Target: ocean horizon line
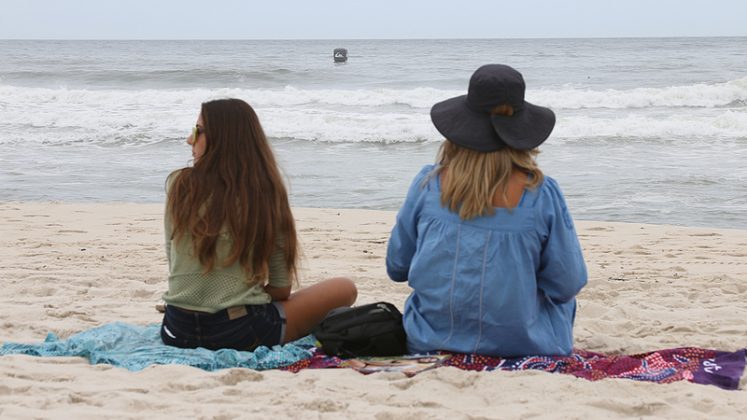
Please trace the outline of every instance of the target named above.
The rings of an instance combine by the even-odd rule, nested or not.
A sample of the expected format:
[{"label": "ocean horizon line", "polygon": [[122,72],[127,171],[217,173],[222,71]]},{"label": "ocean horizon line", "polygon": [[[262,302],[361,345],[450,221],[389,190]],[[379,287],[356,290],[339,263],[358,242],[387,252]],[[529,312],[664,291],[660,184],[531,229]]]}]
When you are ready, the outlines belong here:
[{"label": "ocean horizon line", "polygon": [[0,41],[92,41],[96,42],[107,41],[115,42],[152,41],[156,42],[171,41],[208,41],[223,42],[246,41],[307,41],[311,42],[326,41],[444,41],[452,40],[459,41],[471,40],[480,41],[511,40],[602,40],[627,39],[634,40],[657,39],[694,39],[747,38],[747,34],[742,35],[677,35],[655,36],[592,36],[588,37],[580,36],[566,36],[550,37],[546,36],[528,37],[460,37],[446,38],[442,37],[382,38],[258,38],[0,38]]}]

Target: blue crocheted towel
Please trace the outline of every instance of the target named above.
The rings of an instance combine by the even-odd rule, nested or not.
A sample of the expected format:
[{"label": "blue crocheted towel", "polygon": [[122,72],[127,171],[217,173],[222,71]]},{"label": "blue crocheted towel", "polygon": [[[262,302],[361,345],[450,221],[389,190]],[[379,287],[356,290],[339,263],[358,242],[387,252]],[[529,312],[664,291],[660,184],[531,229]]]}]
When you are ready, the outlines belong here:
[{"label": "blue crocheted towel", "polygon": [[116,322],[97,327],[71,336],[65,340],[60,340],[54,333],[49,333],[44,342],[39,344],[5,343],[0,347],[0,355],[17,354],[40,356],[75,356],[87,358],[91,364],[109,364],[133,371],[138,371],[155,364],[178,364],[187,365],[210,371],[227,368],[238,367],[260,370],[281,368],[311,357],[316,342],[311,335],[287,344],[270,348],[262,346],[251,352],[222,349],[215,351],[202,348],[192,349],[182,349],[164,345],[160,337],[160,324],[153,324],[145,326]]}]

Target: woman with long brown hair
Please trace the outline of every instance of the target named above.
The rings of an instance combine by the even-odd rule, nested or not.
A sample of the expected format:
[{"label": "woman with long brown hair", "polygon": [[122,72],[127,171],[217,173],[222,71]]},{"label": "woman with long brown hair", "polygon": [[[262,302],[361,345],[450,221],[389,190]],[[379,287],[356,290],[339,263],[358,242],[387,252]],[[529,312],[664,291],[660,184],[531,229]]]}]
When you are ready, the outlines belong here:
[{"label": "woman with long brown hair", "polygon": [[425,166],[412,183],[389,240],[386,262],[388,274],[393,281],[406,281],[413,290],[406,302],[403,320],[410,352],[423,352],[439,350],[502,356],[570,354],[572,347],[572,330],[576,307],[576,295],[587,282],[587,272],[573,223],[561,191],[555,180],[543,174],[536,162],[537,147],[547,139],[555,125],[555,115],[550,109],[524,101],[525,86],[522,74],[509,66],[493,64],[480,67],[471,77],[468,94],[437,103],[431,108],[431,118],[438,131],[445,136],[436,164]]},{"label": "woman with long brown hair", "polygon": [[292,284],[296,283],[299,253],[296,229],[283,180],[271,148],[256,114],[250,105],[240,99],[222,99],[204,103],[192,132],[187,141],[192,148],[194,165],[173,172],[167,179],[167,201],[165,215],[166,247],[170,272],[167,291],[163,298],[166,304],[161,333],[163,343],[184,348],[206,347],[210,349],[229,348],[251,351],[259,345],[271,346],[295,340],[307,334],[332,309],[353,304],[357,295],[355,284],[347,278],[332,278],[291,293]]}]

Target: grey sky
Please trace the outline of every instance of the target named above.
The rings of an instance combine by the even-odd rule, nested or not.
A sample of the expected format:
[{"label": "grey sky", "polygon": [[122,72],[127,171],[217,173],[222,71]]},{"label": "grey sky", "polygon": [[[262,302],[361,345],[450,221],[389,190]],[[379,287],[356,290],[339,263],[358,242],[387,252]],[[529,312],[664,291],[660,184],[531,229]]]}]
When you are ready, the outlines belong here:
[{"label": "grey sky", "polygon": [[366,1],[346,0],[266,0],[262,1],[212,0],[0,0],[0,39],[332,39],[389,38],[487,38],[693,36],[747,36],[747,0],[515,0],[511,1],[373,0]]}]

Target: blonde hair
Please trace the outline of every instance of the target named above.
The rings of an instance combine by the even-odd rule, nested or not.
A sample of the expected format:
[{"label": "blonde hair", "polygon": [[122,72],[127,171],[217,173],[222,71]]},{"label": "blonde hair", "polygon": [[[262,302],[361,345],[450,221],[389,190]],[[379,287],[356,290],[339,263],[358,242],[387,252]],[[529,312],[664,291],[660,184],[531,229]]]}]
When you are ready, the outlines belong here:
[{"label": "blonde hair", "polygon": [[492,152],[480,152],[465,148],[446,140],[439,149],[438,158],[439,164],[434,171],[434,177],[447,171],[447,176],[441,177],[441,205],[459,214],[461,220],[467,220],[480,216],[491,215],[495,212],[492,203],[496,192],[500,191],[503,201],[507,202],[507,194],[509,181],[513,171],[518,170],[527,173],[526,188],[533,190],[543,182],[544,176],[534,159],[540,150],[536,149],[524,151],[508,147]]}]

